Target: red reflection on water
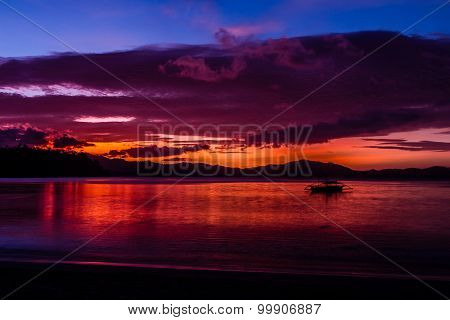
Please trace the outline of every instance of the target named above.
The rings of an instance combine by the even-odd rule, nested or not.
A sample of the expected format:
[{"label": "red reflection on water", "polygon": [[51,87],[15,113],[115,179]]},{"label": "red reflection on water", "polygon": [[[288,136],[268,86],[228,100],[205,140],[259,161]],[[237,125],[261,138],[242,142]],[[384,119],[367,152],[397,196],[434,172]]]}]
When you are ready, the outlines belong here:
[{"label": "red reflection on water", "polygon": [[[1,246],[13,249],[7,254],[27,257],[32,252],[38,252],[40,258],[51,256],[61,257],[91,238],[103,233],[72,259],[82,261],[107,261],[117,263],[135,263],[232,269],[302,270],[395,272],[385,261],[310,208],[315,208],[375,247],[387,252],[410,268],[442,274],[450,261],[445,244],[449,236],[449,222],[448,207],[441,205],[449,200],[449,186],[444,183],[408,182],[349,182],[354,188],[354,192],[337,196],[311,195],[303,190],[307,182],[281,183],[282,189],[278,184],[254,182],[183,183],[172,186],[172,181],[154,179],[130,181],[126,179],[111,179],[103,181],[92,180],[47,181],[40,184],[31,183],[15,186],[16,194],[34,197],[29,201],[16,201],[4,200],[0,202],[3,214],[0,218],[2,229]],[[118,222],[113,229],[107,229]]]},{"label": "red reflection on water", "polygon": [[44,183],[44,188],[42,194],[42,200],[40,208],[42,211],[43,220],[50,221],[53,219],[55,212],[55,184],[54,182],[50,182],[45,184]]}]

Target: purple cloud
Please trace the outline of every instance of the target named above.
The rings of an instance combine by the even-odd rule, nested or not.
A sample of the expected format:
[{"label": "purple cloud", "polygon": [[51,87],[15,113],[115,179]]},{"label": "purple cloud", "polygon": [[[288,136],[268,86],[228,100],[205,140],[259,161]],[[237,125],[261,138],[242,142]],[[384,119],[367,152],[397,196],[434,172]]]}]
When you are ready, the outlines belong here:
[{"label": "purple cloud", "polygon": [[446,142],[430,141],[423,141],[413,142],[400,139],[364,139],[367,141],[376,141],[381,142],[377,145],[373,146],[366,146],[363,148],[386,149],[393,149],[407,151],[427,151],[442,152],[446,152],[450,151],[450,143]]},{"label": "purple cloud", "polygon": [[58,137],[53,140],[53,146],[54,148],[63,149],[77,149],[90,146],[95,146],[95,144],[84,142],[86,141],[81,141],[73,137],[69,136],[65,134],[59,137]]},{"label": "purple cloud", "polygon": [[222,66],[217,69],[211,68],[206,62],[204,58],[196,58],[189,56],[183,56],[173,61],[169,61],[165,64],[160,66],[160,70],[164,73],[170,75],[174,75],[180,77],[209,82],[216,82],[227,79],[236,79],[242,71],[246,68],[246,62],[240,57],[233,58],[230,66]]},{"label": "purple cloud", "polygon": [[[0,88],[14,88],[15,94],[0,92],[1,117],[0,124],[30,123],[32,127],[51,128],[63,132],[69,128],[81,141],[135,141],[137,123],[143,123],[151,119],[167,119],[166,125],[179,123],[166,110],[194,126],[205,124],[234,124],[263,123],[271,119],[361,57],[392,37],[391,32],[360,32],[347,34],[269,40],[258,42],[248,41],[219,45],[192,45],[165,47],[146,47],[129,51],[87,55],[92,59],[137,90],[139,94],[79,55],[66,54],[20,59],[9,59],[0,65]],[[313,124],[312,143],[318,143],[342,137],[365,136],[426,128],[450,128],[450,99],[448,87],[443,79],[450,79],[449,58],[450,43],[441,39],[402,36],[276,119],[277,123],[294,125]],[[84,95],[48,94],[30,97],[20,90],[32,86],[56,88],[59,93],[65,92],[67,83],[83,90]],[[136,118],[130,123],[93,123],[72,121],[87,116],[97,119],[124,116]],[[123,95],[101,96],[98,92],[126,93]],[[150,97],[156,104],[144,98],[140,94]],[[98,136],[97,132],[107,132],[111,134]]]},{"label": "purple cloud", "polygon": [[35,128],[24,126],[20,126],[18,127],[12,127],[0,129],[0,147],[15,147],[20,145],[35,146],[45,146],[48,142],[48,133],[44,131]]},{"label": "purple cloud", "polygon": [[156,145],[147,146],[143,147],[135,147],[118,151],[119,150],[112,150],[104,155],[110,157],[127,157],[136,158],[140,157],[145,158],[160,157],[175,156],[185,154],[185,153],[196,152],[203,150],[209,150],[211,146],[207,145],[199,144],[200,145],[195,145],[179,147],[169,147],[167,146],[159,147]]},{"label": "purple cloud", "polygon": [[[400,108],[389,111],[370,111],[355,115],[343,117],[334,122],[320,122],[312,126],[310,134],[306,143],[311,144],[328,142],[332,139],[355,137],[362,137],[387,134],[392,132],[414,130],[424,128],[429,128],[435,126],[441,126],[445,127],[450,117],[450,111],[447,107],[442,110],[439,107],[431,108]],[[299,141],[299,133],[302,133],[300,126],[293,126],[285,129],[272,131],[269,130],[258,135],[248,137],[247,143],[251,145],[272,144],[277,144],[281,143],[290,144],[297,144]],[[391,142],[402,143],[403,139],[394,141],[387,139],[385,142]],[[383,142],[383,139],[376,139],[377,142]],[[368,138],[367,141],[374,141]]]},{"label": "purple cloud", "polygon": [[31,127],[28,125],[19,125],[19,126],[0,128],[0,147],[16,147],[25,145],[31,147],[48,147],[52,146],[58,149],[76,149],[95,145],[77,139],[66,134],[60,134],[56,131],[52,129],[42,130],[38,128]]}]

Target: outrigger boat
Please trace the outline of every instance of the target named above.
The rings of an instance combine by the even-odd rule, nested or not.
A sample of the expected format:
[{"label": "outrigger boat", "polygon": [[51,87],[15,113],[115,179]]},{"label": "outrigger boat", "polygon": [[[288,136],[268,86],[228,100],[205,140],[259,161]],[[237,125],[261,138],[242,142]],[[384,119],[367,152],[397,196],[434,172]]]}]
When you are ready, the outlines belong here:
[{"label": "outrigger boat", "polygon": [[307,186],[304,190],[314,193],[333,193],[347,191],[354,189],[336,180],[324,180],[326,181],[321,181]]}]

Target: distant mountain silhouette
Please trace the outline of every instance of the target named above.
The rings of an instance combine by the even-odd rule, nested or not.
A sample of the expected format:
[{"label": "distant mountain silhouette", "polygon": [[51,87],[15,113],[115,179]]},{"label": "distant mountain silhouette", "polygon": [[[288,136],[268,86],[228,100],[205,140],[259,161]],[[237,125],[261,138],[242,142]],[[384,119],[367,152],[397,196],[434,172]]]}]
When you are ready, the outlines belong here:
[{"label": "distant mountain silhouette", "polygon": [[421,180],[450,180],[450,167],[434,166],[429,168],[421,169],[417,168],[397,169],[370,170],[368,171],[356,171],[358,177],[365,179],[397,179],[406,180],[410,179]]},{"label": "distant mountain silhouette", "polygon": [[185,162],[173,164],[164,164],[149,162],[129,162],[122,159],[111,159],[101,156],[80,153],[22,147],[15,148],[0,148],[0,177],[67,177],[112,176],[185,176],[236,177],[257,177],[263,175],[275,178],[310,179],[371,179],[432,180],[450,180],[450,168],[436,166],[424,169],[413,168],[403,169],[391,169],[359,171],[337,164],[303,160],[280,165],[270,165],[243,169],[226,167],[201,163],[189,163]]},{"label": "distant mountain silhouette", "polygon": [[347,167],[337,164],[303,160],[280,165],[270,165],[258,167],[242,169],[225,167],[216,165],[210,165],[202,163],[189,163],[185,162],[173,164],[166,164],[138,162],[130,162],[120,159],[110,159],[96,155],[95,159],[99,162],[103,169],[112,175],[123,176],[134,176],[138,175],[149,176],[182,176],[186,175],[195,176],[205,176],[221,177],[225,176],[240,177],[257,177],[263,175],[274,177],[278,177],[300,179],[323,179],[327,178],[338,179],[368,179],[372,180],[379,179],[424,180],[450,180],[450,168],[437,166],[424,169],[415,168],[401,169],[391,169],[360,171],[351,169]]}]

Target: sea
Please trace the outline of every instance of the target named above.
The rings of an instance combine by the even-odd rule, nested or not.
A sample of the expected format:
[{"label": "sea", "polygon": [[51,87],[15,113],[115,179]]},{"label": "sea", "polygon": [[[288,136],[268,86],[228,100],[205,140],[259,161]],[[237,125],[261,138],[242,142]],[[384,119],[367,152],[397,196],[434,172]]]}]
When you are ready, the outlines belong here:
[{"label": "sea", "polygon": [[450,182],[404,181],[345,181],[353,190],[337,194],[312,194],[303,189],[311,182],[204,178],[40,178],[36,179],[0,179],[0,261],[86,264],[203,270],[269,272],[279,273],[344,275],[359,277],[390,277],[399,278],[415,276],[422,278],[450,280]]}]

